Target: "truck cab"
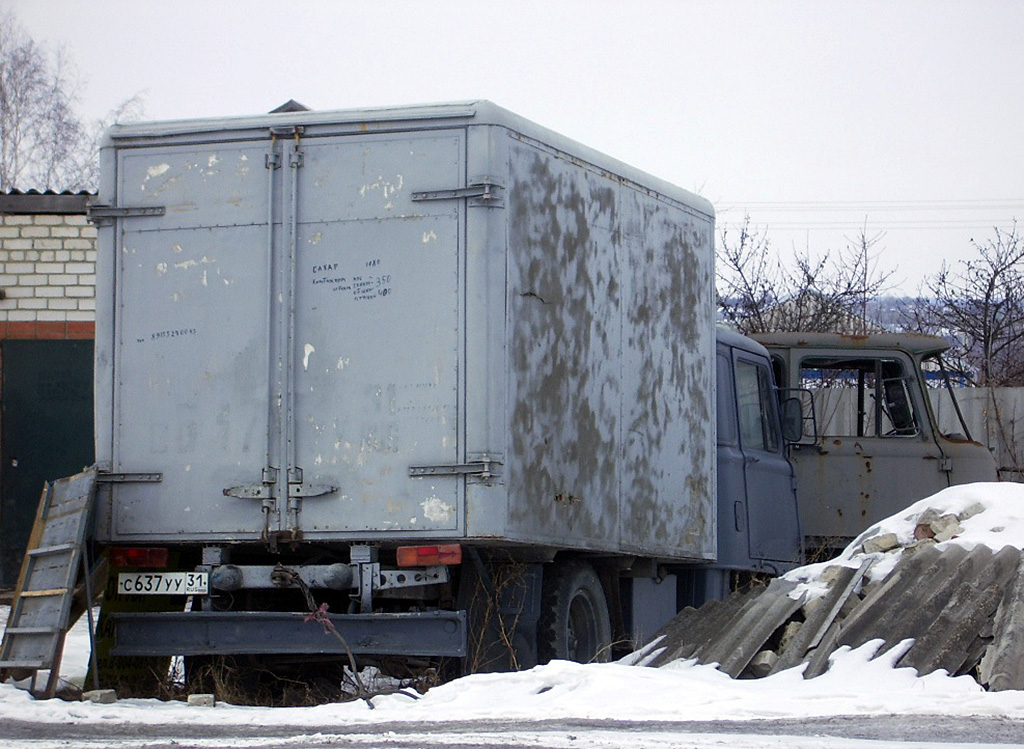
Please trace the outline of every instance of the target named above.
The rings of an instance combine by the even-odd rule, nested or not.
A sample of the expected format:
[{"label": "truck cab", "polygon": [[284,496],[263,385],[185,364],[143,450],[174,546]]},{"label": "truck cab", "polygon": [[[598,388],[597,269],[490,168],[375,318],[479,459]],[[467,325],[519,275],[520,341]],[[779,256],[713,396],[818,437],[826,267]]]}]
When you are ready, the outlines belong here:
[{"label": "truck cab", "polygon": [[803,433],[792,447],[790,456],[796,471],[801,520],[806,547],[828,553],[840,548],[872,524],[915,501],[954,484],[997,480],[996,462],[987,447],[973,440],[961,418],[962,432],[945,434],[938,428],[929,393],[956,400],[940,356],[949,344],[939,337],[916,334],[849,335],[822,333],[764,333],[751,336],[769,349],[779,386],[800,396],[805,416]]},{"label": "truck cab", "polygon": [[698,606],[706,600],[722,599],[741,583],[741,578],[755,574],[778,575],[802,563],[802,546],[795,471],[787,456],[787,442],[799,436],[799,417],[785,429],[781,411],[786,399],[779,399],[769,352],[757,342],[723,326],[716,327],[717,476],[717,561],[709,567],[695,567],[682,576],[679,604]]}]

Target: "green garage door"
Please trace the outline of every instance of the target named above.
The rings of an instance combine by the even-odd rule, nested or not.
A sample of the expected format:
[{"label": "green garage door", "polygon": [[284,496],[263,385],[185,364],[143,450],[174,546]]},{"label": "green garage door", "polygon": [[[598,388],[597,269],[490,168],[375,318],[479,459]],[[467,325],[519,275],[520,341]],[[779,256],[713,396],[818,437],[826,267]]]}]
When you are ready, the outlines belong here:
[{"label": "green garage door", "polygon": [[44,482],[76,473],[93,462],[93,403],[92,398],[93,342],[84,340],[5,340],[0,343],[2,378],[0,426],[0,588],[11,588],[15,585]]}]

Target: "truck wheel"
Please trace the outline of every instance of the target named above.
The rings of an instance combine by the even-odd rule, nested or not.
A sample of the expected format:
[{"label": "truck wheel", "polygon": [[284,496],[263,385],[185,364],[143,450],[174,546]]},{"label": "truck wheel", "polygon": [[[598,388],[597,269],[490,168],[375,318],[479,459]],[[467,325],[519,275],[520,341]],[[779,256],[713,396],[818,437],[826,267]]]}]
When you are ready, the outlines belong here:
[{"label": "truck wheel", "polygon": [[574,560],[544,568],[542,609],[538,629],[538,655],[541,664],[557,658],[583,663],[606,662],[610,659],[611,631],[608,605],[599,579],[590,564]]}]

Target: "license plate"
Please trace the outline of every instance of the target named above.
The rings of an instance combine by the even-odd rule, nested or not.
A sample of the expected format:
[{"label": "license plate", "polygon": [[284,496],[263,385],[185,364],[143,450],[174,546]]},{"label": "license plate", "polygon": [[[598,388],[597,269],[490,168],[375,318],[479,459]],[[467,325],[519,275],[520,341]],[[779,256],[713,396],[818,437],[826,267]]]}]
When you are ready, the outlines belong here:
[{"label": "license plate", "polygon": [[208,595],[208,572],[165,572],[163,573],[119,573],[118,578],[118,590],[120,594],[139,595]]}]

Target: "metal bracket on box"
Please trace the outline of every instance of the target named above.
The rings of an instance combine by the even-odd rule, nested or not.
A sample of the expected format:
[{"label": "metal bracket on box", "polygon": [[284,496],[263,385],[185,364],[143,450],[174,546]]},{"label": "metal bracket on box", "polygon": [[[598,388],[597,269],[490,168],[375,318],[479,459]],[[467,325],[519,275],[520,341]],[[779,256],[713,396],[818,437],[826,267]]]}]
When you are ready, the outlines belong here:
[{"label": "metal bracket on box", "polygon": [[162,481],[162,473],[156,472],[147,473],[111,472],[98,472],[95,480],[99,483],[158,483]]},{"label": "metal bracket on box", "polygon": [[485,480],[489,479],[497,475],[496,468],[502,464],[498,461],[486,457],[476,461],[459,464],[446,464],[409,466],[409,477],[452,476],[478,476]]},{"label": "metal bracket on box", "polygon": [[444,190],[422,191],[412,192],[412,201],[430,201],[439,200],[468,199],[470,205],[497,207],[503,207],[503,195],[504,187],[497,183],[486,181],[472,183],[469,187]]},{"label": "metal bracket on box", "polygon": [[90,205],[87,210],[88,220],[99,226],[110,225],[115,219],[156,216],[162,216],[166,214],[166,206],[124,206]]}]

